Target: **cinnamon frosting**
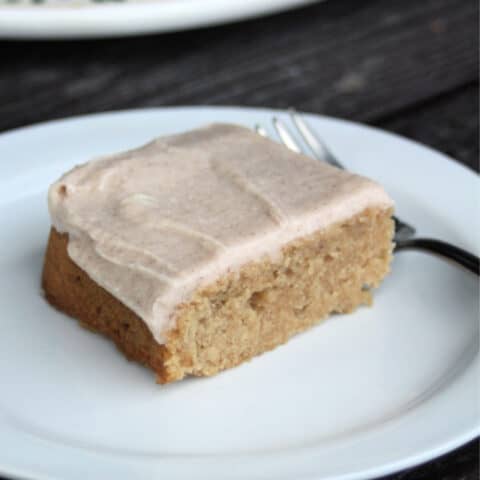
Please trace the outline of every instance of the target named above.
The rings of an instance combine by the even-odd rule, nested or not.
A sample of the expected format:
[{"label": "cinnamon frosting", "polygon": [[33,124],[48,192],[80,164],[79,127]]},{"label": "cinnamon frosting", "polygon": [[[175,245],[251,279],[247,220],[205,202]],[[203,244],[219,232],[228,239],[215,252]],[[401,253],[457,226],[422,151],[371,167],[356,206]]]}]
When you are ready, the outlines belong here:
[{"label": "cinnamon frosting", "polygon": [[141,317],[159,343],[165,342],[165,333],[175,326],[175,306],[188,299],[195,289],[250,261],[278,254],[285,243],[345,219],[370,206],[391,207],[393,203],[381,186],[366,178],[343,171],[289,150],[242,127],[225,124],[213,124],[186,133],[159,138],[137,149],[94,160],[72,169],[50,187],[48,200],[53,227],[69,234],[68,251],[70,258],[95,281]]}]

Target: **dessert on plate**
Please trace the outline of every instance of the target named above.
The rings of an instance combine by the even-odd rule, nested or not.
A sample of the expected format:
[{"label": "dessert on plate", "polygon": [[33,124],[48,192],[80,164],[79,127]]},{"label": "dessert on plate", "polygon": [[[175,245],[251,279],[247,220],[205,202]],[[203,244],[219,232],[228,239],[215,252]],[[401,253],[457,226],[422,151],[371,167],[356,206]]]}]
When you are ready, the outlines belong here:
[{"label": "dessert on plate", "polygon": [[372,291],[388,272],[392,253],[392,201],[378,183],[296,153],[245,128],[227,124],[214,124],[188,132],[159,138],[137,149],[94,160],[71,169],[49,188],[49,207],[52,223],[43,272],[43,288],[50,303],[80,321],[83,326],[110,337],[127,357],[153,368],[160,383],[174,382],[188,375],[207,376],[239,364],[277,346],[334,312],[349,312],[371,300]]}]

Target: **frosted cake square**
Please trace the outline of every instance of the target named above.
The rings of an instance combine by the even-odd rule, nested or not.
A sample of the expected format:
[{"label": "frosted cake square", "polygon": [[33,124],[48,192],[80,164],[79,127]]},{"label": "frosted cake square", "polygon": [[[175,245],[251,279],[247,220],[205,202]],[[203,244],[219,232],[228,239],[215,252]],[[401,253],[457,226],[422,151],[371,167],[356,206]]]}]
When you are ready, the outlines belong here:
[{"label": "frosted cake square", "polygon": [[48,198],[52,223],[43,272],[43,287],[48,301],[92,330],[110,337],[127,357],[151,367],[160,383],[173,382],[188,375],[207,376],[237,365],[282,344],[297,333],[312,327],[333,312],[351,312],[359,305],[371,302],[372,291],[388,272],[392,250],[393,223],[391,218],[393,203],[380,184],[291,151],[240,126],[215,124],[189,132],[160,138],[140,148],[85,163],[69,171],[50,187]]}]

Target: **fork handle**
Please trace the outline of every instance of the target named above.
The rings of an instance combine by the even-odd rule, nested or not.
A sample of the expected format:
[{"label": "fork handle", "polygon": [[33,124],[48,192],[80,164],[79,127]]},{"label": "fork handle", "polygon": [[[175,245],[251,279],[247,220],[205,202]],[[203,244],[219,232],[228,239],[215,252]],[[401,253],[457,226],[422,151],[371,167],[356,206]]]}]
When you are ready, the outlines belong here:
[{"label": "fork handle", "polygon": [[439,240],[424,238],[415,238],[413,239],[396,242],[395,251],[414,249],[423,250],[432,253],[450,260],[464,267],[478,276],[480,271],[480,264],[479,257],[465,250],[448,243]]}]

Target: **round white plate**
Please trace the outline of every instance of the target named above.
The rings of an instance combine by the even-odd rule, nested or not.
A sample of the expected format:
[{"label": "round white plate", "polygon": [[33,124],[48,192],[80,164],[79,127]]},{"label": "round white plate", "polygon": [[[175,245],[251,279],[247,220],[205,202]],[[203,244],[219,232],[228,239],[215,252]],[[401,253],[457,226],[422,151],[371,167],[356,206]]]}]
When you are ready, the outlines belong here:
[{"label": "round white plate", "polygon": [[210,26],[259,16],[309,4],[319,0],[0,0],[0,38],[28,39],[43,38],[92,38],[131,35],[182,30],[197,27]]},{"label": "round white plate", "polygon": [[[466,271],[423,253],[405,252],[395,258],[391,274],[376,293],[375,305],[350,315],[334,317],[275,350],[212,378],[191,379],[165,386],[156,385],[151,371],[125,360],[109,341],[78,326],[77,322],[51,308],[42,297],[40,279],[44,251],[50,225],[46,203],[47,186],[68,168],[93,157],[139,145],[159,135],[186,130],[213,121],[235,122],[249,126],[259,123],[269,127],[272,115],[288,118],[283,112],[253,109],[204,107],[142,110],[86,116],[24,128],[0,135],[0,332],[0,473],[32,479],[245,479],[359,479],[384,474],[419,463],[455,448],[479,434],[478,280]],[[394,135],[344,121],[308,115],[310,122],[351,170],[379,179],[397,202],[398,214],[417,226],[421,234],[439,237],[476,252],[480,244],[476,202],[479,183],[476,175],[437,152]]]}]

